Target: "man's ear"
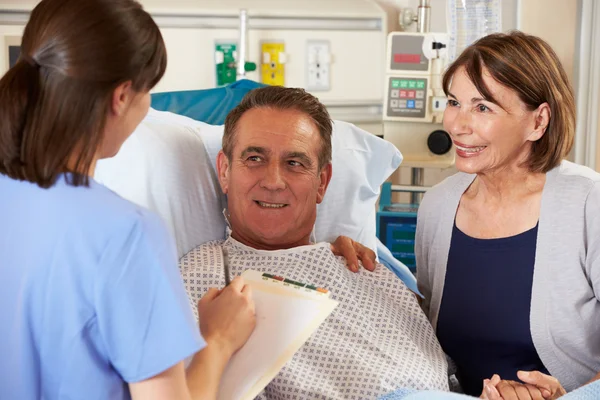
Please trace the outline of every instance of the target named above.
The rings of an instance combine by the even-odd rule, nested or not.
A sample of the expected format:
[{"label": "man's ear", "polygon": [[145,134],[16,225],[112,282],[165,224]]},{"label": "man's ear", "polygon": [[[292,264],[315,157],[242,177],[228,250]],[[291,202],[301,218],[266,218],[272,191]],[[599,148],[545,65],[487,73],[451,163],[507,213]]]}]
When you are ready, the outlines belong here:
[{"label": "man's ear", "polygon": [[546,103],[542,103],[534,112],[534,128],[532,132],[528,135],[527,140],[534,142],[540,139],[545,133],[549,124],[551,116],[551,111],[550,106]]},{"label": "man's ear", "polygon": [[229,161],[223,150],[220,150],[218,154],[216,163],[219,182],[223,193],[226,194],[228,193],[229,175],[230,172],[229,169],[230,166]]},{"label": "man's ear", "polygon": [[317,193],[317,204],[320,204],[322,202],[331,179],[332,175],[332,164],[328,163],[325,167],[322,168],[319,174],[320,181],[319,186]]},{"label": "man's ear", "polygon": [[124,114],[134,93],[132,89],[132,81],[126,81],[117,86],[114,90],[112,95],[110,112],[111,111],[114,116],[120,116]]}]

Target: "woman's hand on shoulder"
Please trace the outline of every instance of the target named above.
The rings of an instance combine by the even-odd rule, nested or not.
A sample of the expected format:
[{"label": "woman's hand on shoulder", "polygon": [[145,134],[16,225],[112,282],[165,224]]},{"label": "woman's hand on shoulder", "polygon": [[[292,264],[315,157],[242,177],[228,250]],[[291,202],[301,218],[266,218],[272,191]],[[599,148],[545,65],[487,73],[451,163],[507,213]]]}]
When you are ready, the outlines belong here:
[{"label": "woman's hand on shoulder", "polygon": [[339,236],[331,246],[331,250],[335,255],[342,256],[346,259],[348,269],[353,272],[359,272],[359,259],[362,263],[363,267],[369,271],[375,271],[376,255],[372,250],[361,244],[345,236]]}]

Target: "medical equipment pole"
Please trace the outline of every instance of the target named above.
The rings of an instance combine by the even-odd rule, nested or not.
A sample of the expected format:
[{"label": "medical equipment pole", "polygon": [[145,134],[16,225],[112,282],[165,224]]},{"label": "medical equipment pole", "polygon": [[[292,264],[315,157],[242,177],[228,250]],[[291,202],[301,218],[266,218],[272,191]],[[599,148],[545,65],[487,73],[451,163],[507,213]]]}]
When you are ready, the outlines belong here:
[{"label": "medical equipment pole", "polygon": [[431,13],[430,0],[420,0],[420,3],[418,7],[417,16],[417,32],[421,33],[425,33],[430,31],[430,15]]},{"label": "medical equipment pole", "polygon": [[245,79],[245,67],[247,55],[248,40],[247,42],[248,34],[248,19],[247,10],[241,8],[240,13],[239,44],[237,66],[236,80]]},{"label": "medical equipment pole", "polygon": [[[428,0],[421,0],[418,8],[417,31],[420,33],[424,33],[429,32],[430,28],[430,12],[431,14],[430,1]],[[411,175],[411,184],[414,186],[424,186],[424,168],[412,168]],[[422,198],[422,194],[417,192],[411,192],[411,204],[419,204]]]},{"label": "medical equipment pole", "polygon": [[[412,186],[424,186],[424,168],[412,168],[411,171],[412,175],[411,178],[411,182]],[[411,204],[419,204],[422,197],[421,193],[417,191],[411,191]]]}]

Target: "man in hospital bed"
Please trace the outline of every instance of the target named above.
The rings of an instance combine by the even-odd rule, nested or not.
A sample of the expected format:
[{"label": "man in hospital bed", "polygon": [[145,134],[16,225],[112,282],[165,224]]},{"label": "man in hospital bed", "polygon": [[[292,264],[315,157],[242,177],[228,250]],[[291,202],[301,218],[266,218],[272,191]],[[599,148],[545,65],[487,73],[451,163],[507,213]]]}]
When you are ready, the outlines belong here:
[{"label": "man in hospital bed", "polygon": [[300,89],[269,87],[252,91],[227,117],[222,149],[217,158],[218,177],[223,192],[227,195],[228,213],[231,235],[224,241],[208,242],[194,249],[180,260],[180,268],[192,307],[210,287],[225,285],[222,251],[226,247],[232,276],[239,275],[246,269],[275,273],[290,279],[328,288],[340,305],[267,387],[259,398],[279,399],[296,398],[360,399],[374,398],[402,387],[448,390],[446,359],[430,324],[421,310],[413,293],[392,273],[380,264],[374,272],[354,273],[348,270],[342,258],[334,256],[328,243],[311,243],[311,234],[315,221],[317,204],[322,201],[332,174],[331,159],[331,141],[332,123],[326,109],[316,98]]}]

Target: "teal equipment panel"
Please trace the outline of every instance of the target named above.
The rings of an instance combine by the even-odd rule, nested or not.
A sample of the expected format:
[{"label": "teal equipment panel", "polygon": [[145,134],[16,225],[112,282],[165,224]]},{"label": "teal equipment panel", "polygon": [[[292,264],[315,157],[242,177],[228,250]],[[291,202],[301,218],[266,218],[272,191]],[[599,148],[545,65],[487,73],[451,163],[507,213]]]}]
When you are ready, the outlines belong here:
[{"label": "teal equipment panel", "polygon": [[412,272],[416,272],[416,262],[414,249],[417,218],[417,205],[409,204],[392,203],[391,198],[392,190],[391,183],[386,182],[382,187],[378,212],[377,213],[377,235],[380,240],[390,251],[395,258],[406,265]]}]

